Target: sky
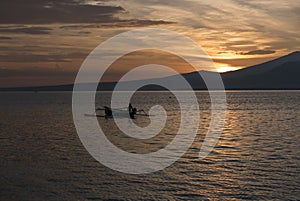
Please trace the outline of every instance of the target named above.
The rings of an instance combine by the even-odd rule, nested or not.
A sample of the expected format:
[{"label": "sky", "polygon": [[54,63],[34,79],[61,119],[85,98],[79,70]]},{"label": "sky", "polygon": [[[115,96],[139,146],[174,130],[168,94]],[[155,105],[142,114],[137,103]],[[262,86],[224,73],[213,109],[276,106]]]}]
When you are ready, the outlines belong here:
[{"label": "sky", "polygon": [[[300,50],[300,5],[298,0],[253,0],[249,1],[243,0],[216,0],[212,1],[200,0],[80,0],[1,0],[0,8],[0,87],[55,85],[73,83],[76,75],[82,63],[89,53],[102,42],[123,32],[140,28],[161,28],[175,31],[192,39],[205,50],[215,63],[216,71],[221,72],[235,70],[260,63]],[[112,81],[116,78],[116,74],[132,64],[133,57],[138,63],[145,58],[152,58],[157,64],[161,60],[165,60],[163,64],[178,65],[176,58],[165,53],[149,51],[145,53],[135,53],[124,58],[122,64],[116,64],[103,81]],[[178,67],[180,72],[186,72],[187,66],[183,64]],[[182,44],[178,44],[178,52],[182,48]],[[171,41],[175,47],[177,42]]]}]

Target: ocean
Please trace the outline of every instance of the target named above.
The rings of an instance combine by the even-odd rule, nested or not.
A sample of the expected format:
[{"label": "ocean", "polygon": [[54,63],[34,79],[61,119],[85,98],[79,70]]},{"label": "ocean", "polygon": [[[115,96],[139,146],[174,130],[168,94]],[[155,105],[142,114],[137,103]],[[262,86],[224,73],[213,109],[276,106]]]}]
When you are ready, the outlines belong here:
[{"label": "ocean", "polygon": [[[226,91],[227,107],[225,124],[219,141],[209,156],[202,160],[198,159],[199,150],[209,126],[211,115],[209,98],[207,92],[197,91],[197,96],[201,113],[197,135],[188,151],[176,162],[170,166],[157,172],[146,174],[134,175],[122,173],[111,169],[103,165],[93,158],[84,147],[78,136],[74,125],[72,113],[72,92],[0,92],[0,150],[1,156],[0,175],[1,179],[0,200],[300,200],[300,91]],[[109,140],[116,146],[124,151],[139,154],[147,154],[163,148],[174,139],[179,126],[181,113],[177,100],[170,92],[147,92],[136,92],[132,99],[132,104],[139,109],[149,110],[153,105],[160,105],[164,107],[168,115],[167,122],[160,134],[148,140],[134,139],[122,133],[115,124],[113,119],[99,118],[99,124]],[[109,104],[110,92],[98,92],[96,99],[96,106],[100,107]],[[146,127],[150,122],[149,118],[140,116],[133,122],[141,127]]]}]

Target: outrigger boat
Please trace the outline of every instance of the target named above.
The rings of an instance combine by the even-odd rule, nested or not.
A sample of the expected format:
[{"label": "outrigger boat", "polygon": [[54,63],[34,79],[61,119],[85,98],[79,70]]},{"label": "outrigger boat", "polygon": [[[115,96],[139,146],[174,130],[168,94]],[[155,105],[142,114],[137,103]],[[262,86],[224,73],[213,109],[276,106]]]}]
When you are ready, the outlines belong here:
[{"label": "outrigger boat", "polygon": [[[90,117],[103,117],[107,119],[116,117],[117,118],[126,118],[130,117],[131,119],[135,119],[135,116],[150,116],[143,110],[137,110],[135,107],[134,109],[130,103],[128,109],[111,109],[110,107],[106,106],[105,106],[102,108],[97,108],[94,114],[85,114],[85,116]],[[97,114],[97,111],[104,111],[104,113],[103,115]]]}]

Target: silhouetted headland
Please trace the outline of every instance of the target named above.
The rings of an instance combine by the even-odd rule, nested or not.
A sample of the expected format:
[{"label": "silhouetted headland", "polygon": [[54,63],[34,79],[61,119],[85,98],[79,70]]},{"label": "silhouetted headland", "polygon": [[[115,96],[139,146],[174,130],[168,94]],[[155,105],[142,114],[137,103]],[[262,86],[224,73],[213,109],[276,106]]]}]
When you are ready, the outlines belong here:
[{"label": "silhouetted headland", "polygon": [[[300,81],[299,77],[300,73],[300,50],[274,60],[235,71],[227,72],[220,74],[223,80],[224,84],[226,90],[296,90],[300,89]],[[0,91],[73,91],[73,84],[69,84],[67,85],[49,86],[27,87],[0,88]],[[190,84],[194,90],[205,90],[207,89],[205,84],[198,72],[191,72],[193,73],[182,74]],[[117,82],[104,82],[98,84],[98,90],[109,91],[113,90]],[[141,90],[165,90],[159,86],[149,85],[142,88]],[[91,84],[89,83],[81,84],[82,90],[88,90]],[[201,71],[200,74],[211,75],[215,74],[217,72]],[[173,80],[172,76],[158,79],[164,79],[164,81]],[[177,90],[187,90],[183,88]],[[131,81],[135,83],[140,81]]]}]

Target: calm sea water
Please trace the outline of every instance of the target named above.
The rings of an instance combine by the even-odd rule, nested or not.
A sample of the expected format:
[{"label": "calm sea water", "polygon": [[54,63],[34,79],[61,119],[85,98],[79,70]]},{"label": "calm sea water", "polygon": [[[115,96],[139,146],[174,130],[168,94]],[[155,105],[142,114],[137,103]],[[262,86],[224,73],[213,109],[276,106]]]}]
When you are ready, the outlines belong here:
[{"label": "calm sea water", "polygon": [[[196,138],[192,146],[184,156],[170,167],[156,173],[141,175],[128,175],[114,171],[102,165],[90,156],[81,143],[75,129],[72,117],[71,102],[71,92],[50,92],[28,93],[18,92],[0,93],[0,151],[1,155],[0,178],[0,200],[101,200],[105,199],[134,200],[263,200],[300,200],[300,91],[236,91],[227,93],[227,99],[228,105],[226,123],[220,140],[214,150],[206,159],[199,161],[197,156],[209,124],[210,118],[210,109],[209,98],[205,92],[197,92],[201,110],[200,127]],[[158,150],[168,144],[174,137],[179,121],[180,112],[177,101],[171,94],[164,92],[139,92],[133,97],[132,102],[136,107],[147,109],[156,104],[161,104],[167,110],[168,118],[166,126],[159,135],[149,140],[138,140],[130,138],[119,131],[112,119],[99,119],[99,123],[110,141],[125,151],[136,153],[148,153]],[[96,106],[101,106],[109,103],[109,92],[98,94]],[[136,119],[135,123],[141,127],[149,125],[149,119],[145,117]]]}]

